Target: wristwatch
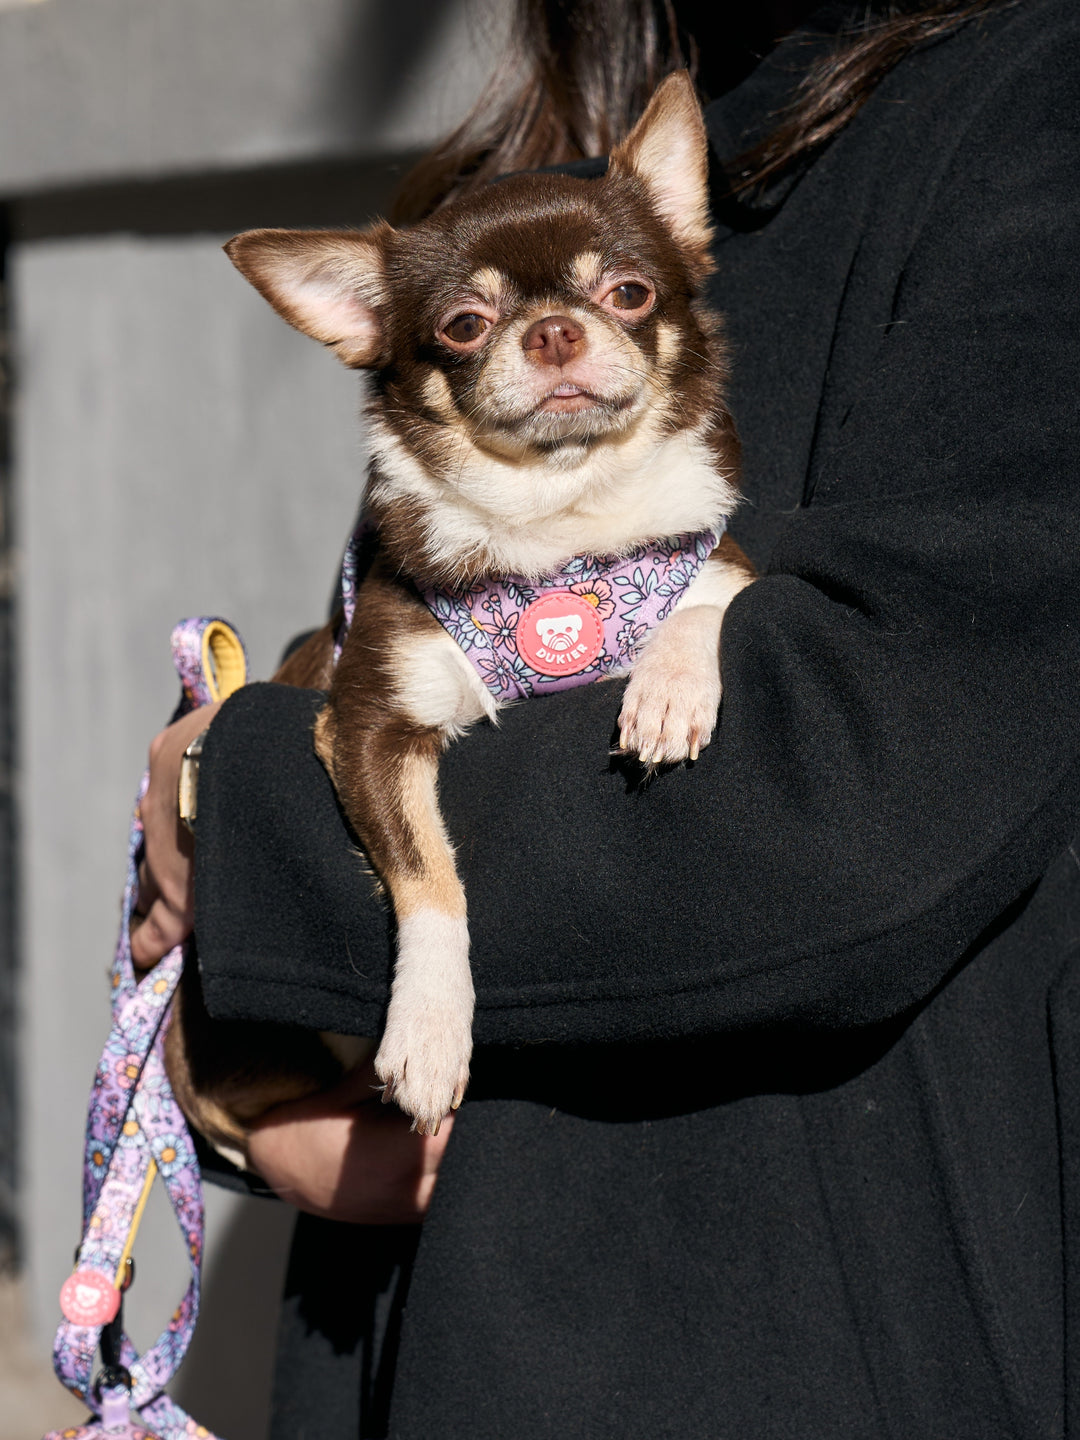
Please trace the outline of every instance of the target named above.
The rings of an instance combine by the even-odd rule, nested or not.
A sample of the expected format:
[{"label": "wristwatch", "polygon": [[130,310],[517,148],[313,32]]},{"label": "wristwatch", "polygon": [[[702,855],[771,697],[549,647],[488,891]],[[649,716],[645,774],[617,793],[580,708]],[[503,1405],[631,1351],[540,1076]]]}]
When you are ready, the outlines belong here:
[{"label": "wristwatch", "polygon": [[178,805],[179,817],[190,833],[194,835],[197,816],[197,790],[200,760],[209,726],[192,739],[184,752],[180,764],[178,794]]}]

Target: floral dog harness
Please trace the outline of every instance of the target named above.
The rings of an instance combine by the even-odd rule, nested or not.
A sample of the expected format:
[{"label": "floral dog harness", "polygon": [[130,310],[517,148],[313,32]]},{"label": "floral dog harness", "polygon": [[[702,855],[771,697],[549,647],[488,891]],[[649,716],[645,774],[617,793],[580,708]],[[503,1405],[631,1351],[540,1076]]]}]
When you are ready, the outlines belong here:
[{"label": "floral dog harness", "polygon": [[[420,595],[438,621],[462,649],[486,686],[499,702],[519,700],[576,686],[631,668],[644,641],[672,611],[715,548],[725,528],[723,522],[715,529],[665,538],[638,547],[625,557],[574,556],[558,573],[538,583],[517,575],[481,581],[469,587],[419,590]],[[343,564],[342,589],[346,626],[351,624],[362,566],[361,547],[371,535],[370,523],[362,520],[350,541]]]}]

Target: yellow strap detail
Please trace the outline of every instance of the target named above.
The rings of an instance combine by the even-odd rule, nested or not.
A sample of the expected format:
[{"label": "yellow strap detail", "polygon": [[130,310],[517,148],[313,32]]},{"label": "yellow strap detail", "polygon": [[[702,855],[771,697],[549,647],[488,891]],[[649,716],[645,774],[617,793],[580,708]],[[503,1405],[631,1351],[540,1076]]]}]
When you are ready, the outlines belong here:
[{"label": "yellow strap detail", "polygon": [[114,1281],[114,1287],[121,1290],[127,1262],[131,1255],[139,1227],[157,1171],[156,1161],[151,1157],[142,1191],[134,1211],[125,1246],[121,1256]]},{"label": "yellow strap detail", "polygon": [[207,625],[202,638],[202,667],[212,701],[224,700],[245,684],[247,680],[243,647],[239,638],[230,626],[221,621],[216,620]]}]

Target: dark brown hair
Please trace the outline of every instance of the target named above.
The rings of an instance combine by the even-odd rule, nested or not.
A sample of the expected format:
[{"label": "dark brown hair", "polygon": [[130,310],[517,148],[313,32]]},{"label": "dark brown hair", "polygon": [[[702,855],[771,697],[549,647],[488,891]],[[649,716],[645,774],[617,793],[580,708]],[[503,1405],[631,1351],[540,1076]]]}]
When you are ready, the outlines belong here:
[{"label": "dark brown hair", "polygon": [[[486,96],[457,129],[406,177],[396,198],[391,219],[405,224],[505,173],[604,155],[632,127],[659,81],[676,68],[697,68],[697,47],[691,35],[680,29],[673,0],[517,0],[512,52]],[[1017,0],[939,0],[916,5],[909,2],[866,5],[866,19],[838,36],[836,48],[807,71],[790,105],[778,115],[772,133],[732,165],[731,182],[736,193],[752,193],[824,147],[859,110],[885,75],[910,51],[945,37],[976,16]]]},{"label": "dark brown hair", "polygon": [[444,201],[479,187],[501,174],[607,154],[643,112],[650,95],[665,75],[693,60],[681,47],[672,0],[516,0],[510,51],[483,100],[471,111],[462,124],[408,174],[397,197],[392,219],[406,222],[418,219]]},{"label": "dark brown hair", "polygon": [[809,69],[789,106],[775,117],[775,126],[764,140],[741,156],[731,167],[733,188],[741,193],[758,190],[822,148],[860,111],[882,79],[912,50],[944,38],[972,19],[993,8],[1001,8],[1017,0],[950,0],[940,0],[898,13],[893,5],[889,12],[841,35],[837,48]]}]

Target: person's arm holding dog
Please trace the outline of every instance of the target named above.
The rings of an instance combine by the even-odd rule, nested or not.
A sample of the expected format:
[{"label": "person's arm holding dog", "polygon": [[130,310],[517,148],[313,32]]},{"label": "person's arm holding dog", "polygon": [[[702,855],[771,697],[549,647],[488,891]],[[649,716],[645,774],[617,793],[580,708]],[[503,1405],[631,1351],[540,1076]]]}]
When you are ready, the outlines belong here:
[{"label": "person's arm holding dog", "polygon": [[[437,1137],[412,1133],[409,1118],[394,1106],[382,1106],[370,1062],[346,1077],[337,1087],[316,1097],[277,1107],[254,1131],[249,1150],[256,1171],[278,1195],[310,1213],[341,1221],[372,1224],[405,1224],[422,1219],[431,1199],[440,1161],[453,1127],[453,1116],[446,1119]],[[177,803],[181,758],[190,741],[208,727],[220,708],[220,702],[185,715],[154,737],[149,752],[150,782],[141,806],[146,853],[140,869],[140,890],[132,932],[132,952],[136,965],[147,969],[191,934],[194,914],[193,839],[180,820]]]},{"label": "person's arm holding dog", "polygon": [[[481,731],[450,755],[444,794],[451,831],[476,837],[466,858],[475,907],[479,1042],[518,1043],[557,1037],[583,1044],[788,1025],[828,1034],[907,1013],[939,988],[1006,903],[1021,895],[1069,839],[1078,804],[1074,736],[1077,614],[1072,387],[1075,359],[1075,157],[1059,124],[1067,68],[1059,62],[1032,88],[1019,67],[978,117],[911,249],[895,314],[856,387],[833,469],[789,526],[765,577],[735,601],[724,629],[725,715],[719,737],[692,774],[662,777],[643,804],[627,806],[598,760],[618,700],[601,686],[507,716],[501,734]],[[311,749],[303,698],[263,688],[230,705],[213,783],[229,789],[230,756],[292,788],[290,856],[309,842],[312,877],[324,866],[316,839],[339,823],[317,767],[279,772],[281,726]],[[264,1128],[260,1162],[315,1213],[337,1214],[325,1185],[344,1173],[345,1127],[292,1107]],[[523,772],[522,756],[559,779],[531,788],[527,838],[506,811],[503,775]],[[284,849],[249,782],[240,832],[275,856]],[[340,897],[374,938],[386,929],[378,902],[355,887]],[[589,884],[590,909],[542,904],[562,894],[570,856]],[[1054,146],[1003,152],[1002,136],[1057,136]],[[529,870],[504,860],[511,835],[529,847]],[[162,874],[188,874],[164,842]]]}]

